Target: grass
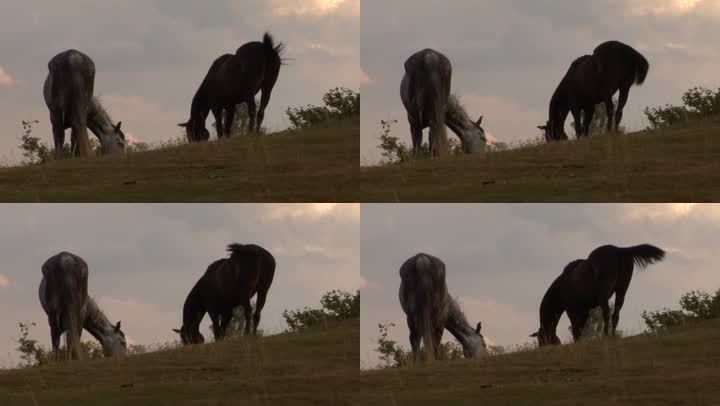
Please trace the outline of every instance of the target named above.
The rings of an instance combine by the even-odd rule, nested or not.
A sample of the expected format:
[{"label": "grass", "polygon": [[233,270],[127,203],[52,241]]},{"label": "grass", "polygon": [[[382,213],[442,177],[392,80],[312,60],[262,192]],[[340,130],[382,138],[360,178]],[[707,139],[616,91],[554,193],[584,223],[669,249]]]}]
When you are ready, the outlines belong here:
[{"label": "grass", "polygon": [[287,134],[278,134],[260,137],[241,137],[215,142],[178,146],[159,150],[129,154],[124,157],[107,157],[84,160],[76,159],[56,161],[47,164],[0,169],[0,200],[11,202],[268,202],[335,202],[358,201],[356,183],[359,164],[359,118],[336,121],[320,127]]},{"label": "grass", "polygon": [[616,340],[602,340],[490,357],[479,360],[446,361],[409,368],[362,372],[354,384],[353,404],[424,405],[521,405],[525,404],[536,405],[675,405],[686,404],[699,405],[720,404],[720,319],[676,330],[659,336],[639,336]]},{"label": "grass", "polygon": [[641,132],[622,136],[608,135],[568,142],[545,144],[513,150],[472,156],[452,157],[361,169],[358,187],[364,202],[655,202],[680,201],[704,202],[720,200],[720,118],[716,117],[705,121],[693,122],[668,129]]},{"label": "grass", "polygon": [[355,319],[308,330],[299,334],[283,334],[257,339],[250,338],[218,343],[192,346],[120,359],[107,359],[57,363],[48,366],[7,371],[0,371],[0,405],[54,405],[135,405],[234,405],[238,404],[259,405],[289,405],[298,404],[333,405],[347,403],[348,377],[358,375],[359,355],[358,350],[359,320]]}]

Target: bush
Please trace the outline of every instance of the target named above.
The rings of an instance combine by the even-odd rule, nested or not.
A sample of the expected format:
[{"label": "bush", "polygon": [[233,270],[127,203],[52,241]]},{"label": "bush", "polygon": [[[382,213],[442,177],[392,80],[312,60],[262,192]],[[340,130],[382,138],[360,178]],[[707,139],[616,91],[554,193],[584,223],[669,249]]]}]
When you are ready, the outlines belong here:
[{"label": "bush", "polygon": [[644,310],[641,316],[646,325],[646,333],[657,333],[672,327],[683,325],[692,322],[720,317],[720,288],[713,295],[700,291],[691,291],[683,295],[680,300],[680,310],[672,310],[667,308],[657,311],[648,312]]},{"label": "bush", "polygon": [[650,124],[648,129],[666,128],[677,123],[704,119],[708,117],[720,114],[720,89],[713,91],[704,87],[696,86],[686,91],[682,96],[683,106],[674,106],[667,104],[663,106],[652,107],[645,107],[644,113]]},{"label": "bush", "polygon": [[312,127],[332,119],[342,119],[352,117],[359,116],[360,112],[360,93],[343,87],[338,87],[327,91],[323,96],[324,106],[316,106],[308,104],[304,107],[287,108],[285,112],[290,120],[292,129],[299,129]]},{"label": "bush", "polygon": [[[379,137],[380,143],[377,148],[381,150],[382,159],[381,164],[385,165],[406,162],[411,160],[411,148],[397,137],[390,135],[392,125],[397,123],[397,120],[381,120],[381,132]],[[457,138],[451,137],[448,140],[448,147],[450,155],[463,155],[461,142]],[[423,143],[420,148],[421,150],[421,158],[427,158],[431,157],[429,143]]]},{"label": "bush", "polygon": [[23,134],[21,137],[21,143],[19,147],[23,151],[23,155],[26,159],[22,164],[41,164],[52,160],[53,154],[49,147],[37,137],[32,136],[33,123],[34,125],[40,122],[36,120],[30,121],[21,121],[23,129]]},{"label": "bush", "polygon": [[[413,361],[412,351],[400,345],[395,341],[388,338],[388,331],[390,327],[395,327],[394,323],[388,324],[378,324],[379,334],[375,351],[380,354],[381,368],[396,368],[411,365]],[[440,344],[438,360],[450,360],[463,359],[464,355],[462,347],[455,342],[446,342]],[[424,350],[421,349],[418,354],[421,361],[425,360],[426,355]]]},{"label": "bush", "polygon": [[360,295],[358,290],[353,293],[337,290],[333,290],[324,294],[321,299],[321,309],[313,309],[307,306],[302,309],[289,311],[285,309],[282,314],[286,322],[289,327],[287,331],[296,331],[315,326],[324,324],[332,320],[345,320],[360,317]]}]

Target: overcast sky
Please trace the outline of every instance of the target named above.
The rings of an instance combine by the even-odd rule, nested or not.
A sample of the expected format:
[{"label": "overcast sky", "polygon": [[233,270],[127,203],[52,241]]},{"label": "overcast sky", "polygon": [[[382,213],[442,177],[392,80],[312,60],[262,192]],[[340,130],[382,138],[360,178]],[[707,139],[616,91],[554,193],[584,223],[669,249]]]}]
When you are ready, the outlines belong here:
[{"label": "overcast sky", "polygon": [[445,53],[453,64],[452,87],[473,118],[484,115],[484,128],[497,140],[510,142],[539,136],[536,125],[545,124],[550,97],[572,61],[581,55],[590,54],[597,45],[608,40],[622,40],[643,53],[652,65],[645,85],[631,89],[624,122],[631,130],[645,128],[643,109],[645,105],[681,104],[681,92],[697,84],[718,88],[717,67],[720,63],[720,51],[716,40],[720,35],[720,2],[713,0],[498,0],[491,1],[461,0],[446,1],[430,0],[420,2],[413,0],[362,0],[361,41],[362,92],[363,96],[361,158],[364,164],[376,163],[381,156],[376,148],[381,119],[398,119],[392,133],[410,143],[406,114],[399,97],[399,85],[404,72],[403,62],[416,51],[429,47]]},{"label": "overcast sky", "polygon": [[[0,273],[0,367],[16,366],[18,358],[15,352],[19,321],[35,321],[39,325],[32,329],[31,336],[48,347],[50,342],[47,318],[40,305],[37,291],[41,277],[41,266],[47,258],[66,249],[84,258],[89,267],[89,293],[96,299],[111,321],[121,320],[124,331],[132,342],[143,344],[160,343],[173,340],[178,336],[170,330],[182,325],[182,307],[187,294],[212,261],[227,256],[225,249],[229,242],[256,243],[271,251],[277,262],[276,273],[262,317],[261,328],[269,332],[279,332],[285,328],[282,311],[307,306],[318,307],[321,294],[333,289],[353,290],[359,288],[359,204],[227,205],[112,205],[3,205],[0,215],[0,257],[4,261]],[[209,317],[205,317],[200,330],[208,337]],[[84,339],[92,338],[87,332]]]},{"label": "overcast sky", "polygon": [[[586,257],[596,247],[606,244],[624,246],[651,243],[667,251],[667,259],[634,274],[621,315],[619,328],[631,334],[644,330],[640,312],[668,307],[677,308],[680,295],[692,289],[714,291],[720,287],[718,272],[717,237],[720,233],[720,205],[588,204],[478,204],[472,205],[362,204],[361,248],[363,288],[361,292],[361,366],[368,367],[378,364],[377,354],[373,351],[378,334],[377,323],[396,323],[390,332],[392,338],[409,349],[406,321],[398,300],[399,268],[406,259],[420,252],[435,255],[445,262],[448,288],[451,295],[458,298],[471,324],[482,321],[484,335],[493,342],[504,346],[529,342],[528,335],[539,328],[539,304],[548,287],[570,261]],[[564,314],[557,333],[565,343],[570,339],[567,318]],[[446,331],[444,336],[447,341],[453,337]]]},{"label": "overcast sky", "polygon": [[288,65],[283,67],[266,114],[266,124],[272,129],[286,128],[289,124],[284,113],[285,107],[321,103],[322,94],[329,88],[341,86],[357,89],[359,85],[359,0],[213,0],[211,4],[188,0],[70,0],[59,2],[48,0],[3,0],[3,11],[0,17],[0,163],[16,163],[22,156],[16,148],[22,133],[20,120],[39,119],[35,133],[48,143],[51,139],[49,118],[42,94],[48,61],[59,52],[72,48],[86,52],[96,63],[95,93],[100,96],[114,120],[122,120],[125,131],[142,141],[153,142],[174,137],[182,133],[176,124],[189,119],[191,99],[214,59],[225,53],[233,53],[242,43],[261,40],[264,31],[271,31],[277,40],[286,42]]}]

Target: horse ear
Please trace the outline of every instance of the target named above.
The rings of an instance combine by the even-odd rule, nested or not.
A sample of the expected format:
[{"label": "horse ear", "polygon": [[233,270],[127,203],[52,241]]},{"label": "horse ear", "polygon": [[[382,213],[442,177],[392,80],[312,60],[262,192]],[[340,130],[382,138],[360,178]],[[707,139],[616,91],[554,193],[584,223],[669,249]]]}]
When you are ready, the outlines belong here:
[{"label": "horse ear", "polygon": [[115,127],[115,131],[118,132],[120,131],[122,122],[120,121]]},{"label": "horse ear", "polygon": [[115,328],[115,332],[119,332],[121,327],[121,321],[118,321],[114,328]]},{"label": "horse ear", "polygon": [[480,116],[480,117],[476,123],[476,126],[479,126],[477,127],[481,126],[483,119],[484,116]]},{"label": "horse ear", "polygon": [[476,327],[475,332],[476,334],[480,334],[482,323],[480,322],[478,322]]},{"label": "horse ear", "polygon": [[528,337],[538,337],[538,332],[535,332]]},{"label": "horse ear", "polygon": [[181,123],[177,125],[180,127],[187,128],[188,126],[188,122],[184,123]]},{"label": "horse ear", "polygon": [[179,329],[173,329],[171,330],[178,334],[181,334],[181,330]]},{"label": "horse ear", "polygon": [[537,128],[541,130],[545,131],[549,128],[545,125],[543,126],[537,126]]}]

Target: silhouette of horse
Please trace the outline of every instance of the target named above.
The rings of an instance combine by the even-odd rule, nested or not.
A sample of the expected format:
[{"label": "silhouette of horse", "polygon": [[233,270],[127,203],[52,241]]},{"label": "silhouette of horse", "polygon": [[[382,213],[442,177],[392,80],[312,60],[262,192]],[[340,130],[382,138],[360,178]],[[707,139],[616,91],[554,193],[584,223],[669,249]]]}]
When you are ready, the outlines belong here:
[{"label": "silhouette of horse", "polygon": [[[220,259],[211,263],[204,274],[191,290],[186,299],[183,310],[183,324],[181,328],[172,330],[180,335],[183,344],[197,344],[204,343],[204,338],[198,328],[206,312],[212,320],[214,338],[218,340],[224,338],[235,307],[243,306],[246,335],[250,333],[250,319],[253,324],[253,333],[257,334],[261,312],[265,304],[266,298],[274,276],[276,262],[271,253],[259,246],[252,244],[231,244],[226,248],[231,254],[229,258]],[[253,316],[250,300],[257,292],[257,299]]]},{"label": "silhouette of horse", "polygon": [[79,346],[82,329],[86,330],[101,343],[105,357],[126,355],[126,341],[119,320],[116,325],[112,325],[93,299],[88,296],[87,282],[88,278],[88,268],[86,262],[78,256],[67,252],[62,252],[46,260],[42,267],[43,276],[39,288],[39,298],[42,306],[48,317],[51,333],[52,348],[56,359],[58,358],[60,336],[66,331],[66,345],[69,357],[73,359],[79,359]]},{"label": "silhouette of horse", "polygon": [[409,337],[413,355],[416,361],[421,339],[429,359],[439,357],[439,350],[444,329],[448,330],[460,343],[466,358],[478,357],[487,354],[486,344],[481,333],[481,322],[477,324],[476,328],[472,328],[467,321],[457,302],[448,294],[445,276],[445,265],[441,260],[428,254],[420,253],[406,260],[400,268],[401,285],[399,291],[399,297],[402,309],[406,313],[408,326],[410,333]]},{"label": "silhouette of horse", "polygon": [[591,309],[600,306],[603,313],[604,326],[603,331],[605,336],[609,335],[610,319],[609,299],[614,293],[615,303],[612,318],[612,335],[615,335],[620,313],[635,267],[642,269],[648,265],[662,260],[665,254],[664,250],[648,244],[624,248],[608,245],[601,246],[592,251],[586,260],[580,259],[570,262],[553,282],[543,297],[540,307],[540,329],[529,337],[537,337],[539,346],[561,343],[556,334],[557,325],[562,314],[566,311],[571,323],[572,334],[575,342],[579,340]]},{"label": "silhouette of horse", "polygon": [[[546,141],[566,140],[567,136],[564,130],[564,125],[568,112],[572,112],[577,137],[588,136],[595,105],[605,103],[608,120],[606,130],[611,131],[614,116],[615,130],[618,131],[623,114],[623,109],[627,102],[630,88],[633,84],[643,85],[649,70],[649,64],[645,57],[631,47],[618,41],[609,41],[599,45],[591,55],[584,55],[573,62],[551,98],[549,112],[549,119],[545,126],[537,127],[545,132]],[[619,91],[618,107],[615,113],[612,96]]]},{"label": "silhouette of horse", "polygon": [[[215,60],[192,100],[190,120],[178,125],[186,129],[186,133],[189,141],[207,141],[210,135],[205,125],[207,116],[211,110],[215,118],[218,137],[229,136],[235,116],[235,106],[241,103],[247,103],[249,118],[249,130],[258,132],[264,119],[265,110],[269,102],[272,91],[277,80],[282,62],[281,56],[286,46],[281,42],[276,45],[270,33],[265,33],[262,41],[249,42],[241,46],[234,55],[225,54]],[[262,90],[259,111],[256,106],[255,95]]]},{"label": "silhouette of horse", "polygon": [[109,116],[97,98],[93,97],[94,87],[95,67],[94,63],[87,55],[75,50],[68,50],[57,55],[51,59],[48,65],[49,72],[44,84],[44,98],[50,113],[56,157],[62,153],[65,137],[65,130],[71,127],[71,148],[73,155],[86,157],[90,154],[90,149],[87,128],[96,136],[100,142],[103,154],[109,154],[125,152],[126,148],[125,136],[121,130],[121,121],[114,125]]},{"label": "silhouette of horse", "polygon": [[429,143],[432,156],[438,156],[447,152],[447,136],[445,126],[447,125],[461,140],[462,148],[465,153],[475,153],[483,151],[486,143],[485,133],[481,126],[482,116],[476,123],[472,120],[456,98],[450,94],[451,86],[452,67],[448,57],[432,49],[425,49],[410,56],[404,64],[405,72],[401,84],[400,93],[403,104],[407,112],[413,144],[413,156],[418,159],[421,154],[422,134],[423,128],[430,127]]}]

